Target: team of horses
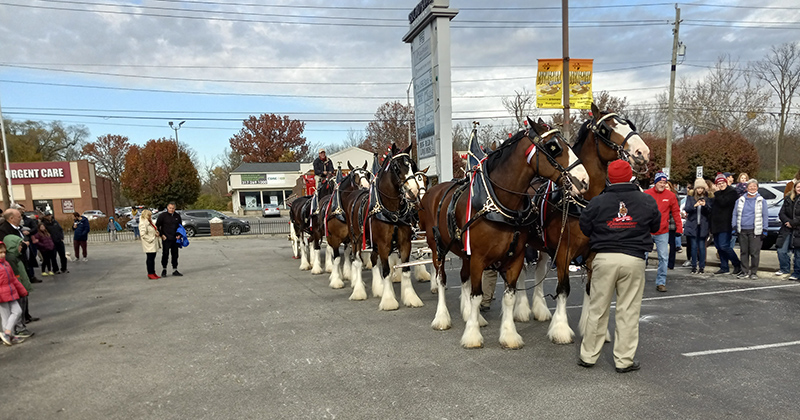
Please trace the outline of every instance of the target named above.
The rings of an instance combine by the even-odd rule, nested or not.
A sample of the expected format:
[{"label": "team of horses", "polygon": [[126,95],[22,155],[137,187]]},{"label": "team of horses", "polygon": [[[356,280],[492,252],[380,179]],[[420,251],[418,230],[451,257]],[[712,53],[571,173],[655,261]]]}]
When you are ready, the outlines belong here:
[{"label": "team of horses", "polygon": [[[427,168],[420,171],[410,153],[411,145],[403,150],[394,145],[381,163],[376,159],[371,170],[349,164],[350,173],[321,185],[313,196],[300,197],[290,204],[291,234],[295,258],[301,258],[301,269],[317,274],[330,271],[330,288],[343,288],[345,279],[351,282],[350,300],[366,300],[369,294],[361,271],[372,269],[372,296],[380,298],[379,309],[388,311],[400,308],[392,283],[399,277],[401,302],[408,307],[424,306],[411,281],[411,265],[415,265],[419,282],[431,278],[422,264],[409,263],[414,235],[423,233],[432,256],[433,276],[431,291],[437,294],[437,306],[431,328],[445,331],[453,326],[445,297],[446,278],[444,264],[448,253],[461,259],[460,313],[465,325],[460,344],[466,348],[478,348],[484,345],[480,327],[488,325],[479,308],[482,297],[481,279],[485,270],[495,270],[504,280],[499,342],[503,348],[516,349],[525,345],[514,323],[530,320],[550,321],[547,337],[555,344],[573,343],[574,333],[568,323],[566,303],[570,290],[569,278],[570,264],[590,265],[589,241],[578,228],[579,209],[605,189],[608,163],[618,158],[628,161],[637,173],[646,170],[650,152],[632,122],[613,112],[602,112],[592,103],[592,117],[582,125],[572,147],[559,132],[541,121],[528,120],[525,128],[486,155],[473,136],[466,177],[428,187]],[[532,302],[529,306],[524,279],[519,288],[517,283],[525,264],[526,247],[538,250]],[[552,315],[546,304],[542,283],[552,266],[557,271],[556,308]],[[588,269],[579,330],[584,331],[591,277]],[[325,271],[321,266],[321,239],[327,239]]]}]

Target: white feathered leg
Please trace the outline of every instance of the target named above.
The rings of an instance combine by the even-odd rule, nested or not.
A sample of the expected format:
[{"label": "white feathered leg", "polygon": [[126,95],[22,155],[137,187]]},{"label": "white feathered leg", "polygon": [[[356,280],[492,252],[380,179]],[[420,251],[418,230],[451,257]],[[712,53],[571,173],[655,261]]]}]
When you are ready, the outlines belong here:
[{"label": "white feathered leg", "polygon": [[311,274],[318,275],[316,274],[321,274],[324,272],[321,259],[322,259],[320,254],[321,250],[314,248],[314,243],[309,243],[309,249],[311,253],[311,259],[312,267]]},{"label": "white feathered leg", "polygon": [[367,300],[367,294],[363,280],[361,268],[362,263],[360,259],[356,258],[353,262],[353,275],[351,281],[353,286],[353,290],[349,299],[352,300]]},{"label": "white feathered leg", "polygon": [[566,309],[566,302],[567,298],[565,294],[559,294],[556,299],[557,305],[555,312],[549,326],[548,333],[548,337],[554,344],[568,344],[573,342],[574,331],[569,327]]},{"label": "white feathered leg", "polygon": [[[431,280],[431,274],[427,271],[425,263],[415,266],[415,276],[418,282],[426,282]],[[432,291],[436,285],[432,285]]]},{"label": "white feathered leg", "polygon": [[[462,283],[461,292],[461,304],[462,318],[466,323],[470,317],[471,305],[471,293],[472,291],[471,284],[468,280],[468,282]],[[479,310],[477,315],[478,321],[480,327],[484,327],[488,325],[488,323]]]},{"label": "white feathered leg", "polygon": [[406,307],[420,307],[424,306],[424,304],[416,293],[413,287],[411,280],[411,273],[410,269],[406,271],[398,268],[398,271],[401,271],[401,299],[403,303]]},{"label": "white feathered leg", "polygon": [[293,258],[298,260],[300,257],[300,253],[299,238],[297,237],[293,222],[291,222],[289,227],[290,231],[290,240],[292,244]]},{"label": "white feathered leg", "polygon": [[516,291],[512,289],[506,288],[503,296],[500,335],[499,341],[502,348],[515,349],[523,348],[524,342],[522,338],[518,333],[515,326],[513,314],[515,306],[516,295]]},{"label": "white feathered leg", "polygon": [[549,263],[549,257],[545,252],[540,252],[535,273],[535,285],[532,298],[532,307],[531,307],[534,319],[538,321],[545,321],[550,320],[552,316],[544,298],[543,289],[543,281],[547,273],[547,266]]},{"label": "white feathered leg", "polygon": [[334,289],[339,289],[344,287],[344,283],[343,283],[341,275],[341,256],[335,258],[332,267],[329,286]]},{"label": "white feathered leg", "polygon": [[330,244],[326,244],[326,251],[325,270],[326,272],[331,273],[333,269],[333,248]]},{"label": "white feathered leg", "polygon": [[383,292],[381,297],[381,301],[379,305],[379,309],[385,311],[397,310],[399,306],[393,287],[392,280],[392,276],[391,271],[388,276],[383,279]]},{"label": "white feathered leg", "polygon": [[352,280],[352,255],[350,246],[346,246],[342,254],[342,264],[343,262],[342,270],[342,274],[343,280],[351,280],[351,287],[353,287]]},{"label": "white feathered leg", "polygon": [[370,270],[374,267],[371,261],[371,251],[364,251],[362,252],[361,252],[363,267],[368,270]]},{"label": "white feathered leg", "polygon": [[299,248],[301,256],[301,263],[299,269],[304,271],[311,270],[311,265],[309,259],[309,254],[308,245],[301,241],[299,244]]},{"label": "white feathered leg", "polygon": [[401,263],[401,260],[398,254],[393,253],[389,255],[390,275],[392,283],[397,283],[401,282],[401,270],[393,268],[397,265]]},{"label": "white feathered leg", "polygon": [[513,313],[514,320],[518,322],[529,322],[531,313],[528,300],[527,294],[525,277],[527,277],[527,271],[526,269],[524,278],[521,273],[519,280],[518,278],[515,303]]},{"label": "white feathered leg", "polygon": [[478,296],[471,296],[468,303],[468,307],[469,317],[466,323],[465,329],[461,339],[461,345],[465,348],[479,348],[483,347],[483,338],[480,332],[479,318],[479,306],[482,298],[479,294]]},{"label": "white feathered leg", "polygon": [[442,282],[440,277],[437,272],[432,283],[435,283],[438,290],[438,299],[435,317],[431,324],[431,327],[436,330],[446,330],[451,328],[451,318],[446,305],[444,285],[440,283]]},{"label": "white feathered leg", "polygon": [[373,297],[382,297],[383,293],[383,287],[384,289],[382,274],[380,268],[380,263],[378,263],[372,267],[371,272],[372,270],[372,289]]}]

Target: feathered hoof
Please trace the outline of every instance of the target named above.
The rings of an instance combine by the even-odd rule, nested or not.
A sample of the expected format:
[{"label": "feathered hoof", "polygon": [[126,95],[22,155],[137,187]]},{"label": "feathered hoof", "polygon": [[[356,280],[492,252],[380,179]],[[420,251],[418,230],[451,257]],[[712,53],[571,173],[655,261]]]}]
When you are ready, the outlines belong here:
[{"label": "feathered hoof", "polygon": [[531,311],[527,307],[527,305],[523,306],[515,307],[513,318],[515,322],[530,322]]},{"label": "feathered hoof", "polygon": [[435,319],[431,324],[431,328],[438,331],[443,331],[448,330],[452,327],[450,320],[437,320]]},{"label": "feathered hoof", "polygon": [[500,344],[502,348],[515,350],[520,349],[524,346],[524,342],[521,336],[517,333],[509,333],[500,337]]},{"label": "feathered hoof", "polygon": [[461,343],[462,347],[466,349],[474,349],[483,348],[483,337],[479,335],[476,337],[467,337],[465,333],[465,336],[462,336]]},{"label": "feathered hoof", "polygon": [[569,344],[573,343],[573,338],[574,334],[571,329],[567,326],[561,327],[551,328],[548,332],[548,337],[552,343],[557,344]]},{"label": "feathered hoof", "polygon": [[379,305],[379,310],[384,311],[391,311],[399,309],[399,303],[395,300],[386,300],[386,302],[383,298],[381,302]]},{"label": "feathered hoof", "polygon": [[364,289],[356,290],[354,288],[354,290],[351,295],[350,294],[349,300],[354,301],[362,301],[367,299],[367,294],[365,290]]},{"label": "feathered hoof", "polygon": [[552,319],[552,315],[548,308],[544,306],[535,305],[532,311],[533,317],[536,321],[543,322],[548,321]]},{"label": "feathered hoof", "polygon": [[336,281],[332,280],[329,284],[329,287],[333,289],[340,289],[344,287],[344,283],[340,280]]},{"label": "feathered hoof", "polygon": [[479,327],[484,327],[488,326],[488,321],[483,317],[484,316],[480,314],[479,313],[478,318]]}]

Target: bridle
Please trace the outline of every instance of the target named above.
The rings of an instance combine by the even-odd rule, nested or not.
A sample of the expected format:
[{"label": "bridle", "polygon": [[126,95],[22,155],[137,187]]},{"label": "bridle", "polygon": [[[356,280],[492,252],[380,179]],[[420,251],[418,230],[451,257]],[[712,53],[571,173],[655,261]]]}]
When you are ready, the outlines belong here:
[{"label": "bridle", "polygon": [[[526,150],[526,155],[528,163],[532,160],[533,154],[537,152],[537,148],[543,150],[538,150],[560,174],[555,183],[563,182],[564,189],[568,191],[572,189],[572,179],[569,172],[576,167],[582,164],[580,158],[576,158],[575,162],[571,163],[565,168],[555,159],[564,153],[564,147],[561,145],[566,143],[560,130],[556,129],[552,129],[540,135],[538,134],[532,138],[530,136],[530,129],[527,129],[525,135],[533,144]],[[537,158],[536,171],[538,175],[539,172],[539,161]],[[548,141],[543,140],[549,136],[553,136]]]},{"label": "bridle", "polygon": [[[414,200],[419,201],[420,196],[426,189],[426,184],[424,181],[424,174],[420,171],[413,171],[415,169],[411,157],[408,153],[399,153],[399,154],[391,156],[390,160],[386,165],[384,171],[389,172],[390,168],[393,176],[400,181],[400,186],[401,194],[397,196],[392,197],[382,191],[378,190],[380,194],[390,198],[396,199],[402,197],[407,201],[413,201],[408,198],[411,194],[411,189],[406,185],[410,181],[414,181],[418,192]],[[400,172],[399,167],[411,168],[413,175],[407,176]],[[395,161],[402,158],[405,162],[404,166],[396,165]]]},{"label": "bridle", "polygon": [[[357,188],[361,188],[360,183],[360,179],[366,179],[368,183],[372,181],[372,173],[364,168],[357,167],[352,169],[349,175],[353,177],[353,183]],[[359,179],[358,183],[354,182],[357,175]]]},{"label": "bridle", "polygon": [[[635,135],[639,135],[634,124],[629,119],[624,119],[616,113],[610,113],[605,115],[595,122],[590,123],[589,127],[592,131],[605,145],[613,150],[617,153],[619,159],[631,162],[631,153],[626,150],[627,143],[630,138]],[[629,125],[632,130],[623,140],[621,144],[614,143],[610,138],[614,130],[607,122],[608,119],[612,119],[621,124]],[[599,148],[599,144],[596,146]]]}]

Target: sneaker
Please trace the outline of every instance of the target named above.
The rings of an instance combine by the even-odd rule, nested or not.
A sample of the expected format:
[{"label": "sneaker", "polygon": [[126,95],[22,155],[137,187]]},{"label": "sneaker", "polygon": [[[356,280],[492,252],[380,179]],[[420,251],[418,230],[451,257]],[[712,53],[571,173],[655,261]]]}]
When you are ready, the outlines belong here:
[{"label": "sneaker", "polygon": [[3,332],[0,332],[0,340],[7,346],[11,346],[12,344],[12,342],[11,337]]},{"label": "sneaker", "polygon": [[798,281],[798,276],[793,274],[788,277],[788,280],[794,281]]},{"label": "sneaker", "polygon": [[692,268],[690,273],[693,274],[697,274],[697,270],[696,268]]},{"label": "sneaker", "polygon": [[738,267],[734,267],[734,271],[730,274],[734,275],[738,275],[742,273],[743,273],[743,271],[739,265]]},{"label": "sneaker", "polygon": [[667,290],[666,286],[664,285],[657,285],[656,290],[660,292],[666,292]]},{"label": "sneaker", "polygon": [[42,280],[35,277],[33,278],[31,278],[30,281],[32,283],[42,283]]},{"label": "sneaker", "polygon": [[38,317],[30,316],[32,317],[27,318],[25,321],[26,324],[29,323],[35,322],[41,319]]},{"label": "sneaker", "polygon": [[689,260],[685,261],[682,265],[682,267],[687,267],[691,266],[691,261],[687,261]]},{"label": "sneaker", "polygon": [[165,269],[163,269],[161,273],[161,277],[167,277],[167,270]]},{"label": "sneaker", "polygon": [[41,275],[44,276],[48,276],[51,275],[47,272],[42,272]]},{"label": "sneaker", "polygon": [[183,274],[181,274],[178,270],[174,270],[176,271],[173,271],[172,276],[183,276]]},{"label": "sneaker", "polygon": [[616,367],[615,369],[617,373],[625,373],[638,370],[640,369],[640,363],[637,361],[633,361],[632,365],[622,368]]},{"label": "sneaker", "polygon": [[756,275],[758,274],[750,274],[749,277],[749,279],[753,280],[757,280],[760,278]]},{"label": "sneaker", "polygon": [[740,279],[743,279],[748,277],[748,274],[740,271],[737,275],[736,273],[736,277]]},{"label": "sneaker", "polygon": [[729,272],[728,270],[720,269],[715,272],[712,274],[719,275],[724,274],[728,274]]},{"label": "sneaker", "polygon": [[698,271],[699,274],[704,274],[704,268],[700,268]]},{"label": "sneaker", "polygon": [[86,257],[85,257],[81,260],[84,262],[88,262],[88,258]]},{"label": "sneaker", "polygon": [[787,274],[788,274],[788,273],[781,271],[783,270],[779,270],[774,273],[775,276],[783,276]]},{"label": "sneaker", "polygon": [[160,277],[154,274],[148,274],[148,278],[152,280],[156,280],[160,278]]},{"label": "sneaker", "polygon": [[683,248],[681,247],[680,247],[676,249],[676,253],[681,253],[683,252]]},{"label": "sneaker", "polygon": [[14,345],[23,343],[25,340],[25,338],[24,337],[16,336],[12,336],[11,339],[12,344],[14,344]]},{"label": "sneaker", "polygon": [[48,275],[53,276],[56,274],[52,271],[50,271],[49,270]]},{"label": "sneaker", "polygon": [[32,336],[36,333],[31,332],[26,328],[22,328],[24,329],[18,330],[15,334],[15,336],[23,338],[27,338]]}]

